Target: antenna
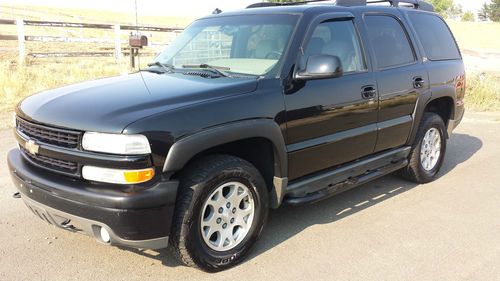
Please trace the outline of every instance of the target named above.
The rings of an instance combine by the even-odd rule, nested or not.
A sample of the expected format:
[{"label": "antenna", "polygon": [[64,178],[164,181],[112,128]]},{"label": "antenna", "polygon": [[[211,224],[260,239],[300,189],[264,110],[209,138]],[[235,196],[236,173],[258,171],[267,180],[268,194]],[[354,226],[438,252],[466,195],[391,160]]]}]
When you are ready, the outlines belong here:
[{"label": "antenna", "polygon": [[[135,13],[136,35],[139,35],[139,31],[138,16],[137,0],[135,0]],[[140,56],[139,52],[137,52],[137,56],[138,66],[139,72],[141,67],[140,60]],[[134,55],[132,53],[132,51],[130,55]]]}]

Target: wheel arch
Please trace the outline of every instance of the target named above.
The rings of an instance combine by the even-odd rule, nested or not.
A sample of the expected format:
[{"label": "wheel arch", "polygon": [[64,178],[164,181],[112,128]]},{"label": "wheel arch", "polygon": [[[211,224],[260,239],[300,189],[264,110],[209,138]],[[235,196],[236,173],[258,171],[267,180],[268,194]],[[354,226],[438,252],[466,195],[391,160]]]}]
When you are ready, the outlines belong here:
[{"label": "wheel arch", "polygon": [[[282,133],[278,124],[271,119],[254,119],[235,122],[210,128],[182,138],[175,142],[170,149],[166,158],[163,168],[164,174],[171,177],[184,168],[187,164],[203,155],[212,154],[227,154],[239,157],[248,161],[254,165],[262,174],[266,181],[270,193],[271,207],[276,208],[281,204],[287,183],[287,174],[288,168],[286,148]],[[259,155],[259,152],[264,154]]]},{"label": "wheel arch", "polygon": [[414,117],[414,121],[412,131],[408,139],[407,144],[411,145],[415,139],[420,123],[425,112],[432,112],[436,113],[442,117],[446,127],[449,120],[453,119],[455,112],[455,99],[451,94],[437,93],[428,91],[419,98],[419,100],[417,103],[415,112]]},{"label": "wheel arch", "polygon": [[454,106],[455,102],[454,99],[450,96],[440,96],[442,97],[437,97],[428,101],[424,109],[424,112],[432,112],[438,114],[443,120],[445,124],[445,126],[447,125],[449,120],[454,118],[453,117],[455,113],[454,112]]}]

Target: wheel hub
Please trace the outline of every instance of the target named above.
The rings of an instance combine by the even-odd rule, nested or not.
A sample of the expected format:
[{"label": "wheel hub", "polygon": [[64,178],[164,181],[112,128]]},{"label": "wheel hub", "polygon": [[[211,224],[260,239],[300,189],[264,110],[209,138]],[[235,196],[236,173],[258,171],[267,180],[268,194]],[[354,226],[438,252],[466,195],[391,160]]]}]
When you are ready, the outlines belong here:
[{"label": "wheel hub", "polygon": [[216,188],[208,198],[204,204],[200,224],[201,234],[206,245],[216,251],[226,251],[238,246],[248,233],[252,225],[255,209],[255,204],[249,188],[245,184],[238,182],[228,182]]},{"label": "wheel hub", "polygon": [[435,168],[440,158],[441,154],[441,136],[439,132],[436,128],[430,128],[426,133],[422,141],[420,156],[421,165],[426,171],[430,171]]}]

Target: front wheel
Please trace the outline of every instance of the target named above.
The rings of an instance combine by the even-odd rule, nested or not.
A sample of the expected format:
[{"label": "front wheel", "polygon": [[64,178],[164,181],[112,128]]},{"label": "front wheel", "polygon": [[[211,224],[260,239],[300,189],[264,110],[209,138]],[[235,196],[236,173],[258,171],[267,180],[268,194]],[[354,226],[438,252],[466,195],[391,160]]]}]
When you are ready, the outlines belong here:
[{"label": "front wheel", "polygon": [[180,177],[181,184],[176,205],[175,218],[171,240],[172,245],[183,263],[211,272],[220,271],[232,267],[243,260],[259,237],[267,217],[268,211],[268,194],[265,182],[258,170],[251,164],[243,159],[226,155],[212,155],[200,159],[187,167]]},{"label": "front wheel", "polygon": [[404,178],[417,183],[427,183],[435,180],[443,162],[446,150],[446,134],[445,125],[442,119],[438,114],[432,113],[425,113],[423,117],[410,153],[409,165],[401,170],[401,174]]}]

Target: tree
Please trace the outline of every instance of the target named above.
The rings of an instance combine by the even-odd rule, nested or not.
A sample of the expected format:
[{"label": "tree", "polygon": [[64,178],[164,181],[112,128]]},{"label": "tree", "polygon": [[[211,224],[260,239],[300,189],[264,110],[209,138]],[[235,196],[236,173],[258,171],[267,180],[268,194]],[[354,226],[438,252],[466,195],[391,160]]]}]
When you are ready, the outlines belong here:
[{"label": "tree", "polygon": [[500,20],[500,0],[492,0],[492,2],[489,6],[490,11],[489,12],[489,19],[495,22],[499,22]]},{"label": "tree", "polygon": [[468,11],[463,14],[461,19],[462,21],[471,22],[475,20],[474,15],[472,12]]},{"label": "tree", "polygon": [[500,0],[492,0],[490,4],[488,4],[484,3],[483,6],[478,15],[479,19],[484,21],[487,20],[491,20],[496,22],[500,22]]},{"label": "tree", "polygon": [[489,19],[490,15],[490,5],[486,3],[484,3],[481,9],[478,14],[478,16],[479,20],[483,21],[487,21]]},{"label": "tree", "polygon": [[447,17],[453,18],[456,19],[460,19],[463,15],[464,13],[461,5],[456,5],[452,4],[452,6],[446,11],[445,12]]},{"label": "tree", "polygon": [[454,9],[454,5],[453,0],[431,0],[427,1],[434,5],[434,7],[436,12],[440,14],[440,15],[444,17],[448,17],[449,16],[449,12],[453,10]]}]

